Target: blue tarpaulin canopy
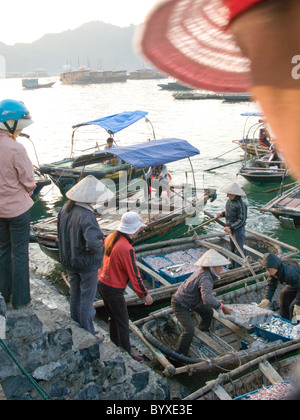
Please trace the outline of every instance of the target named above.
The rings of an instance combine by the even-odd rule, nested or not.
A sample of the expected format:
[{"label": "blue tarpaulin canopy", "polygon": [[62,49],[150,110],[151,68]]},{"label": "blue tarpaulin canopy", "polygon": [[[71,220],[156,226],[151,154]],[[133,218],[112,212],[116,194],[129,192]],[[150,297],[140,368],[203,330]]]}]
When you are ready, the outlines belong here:
[{"label": "blue tarpaulin canopy", "polygon": [[131,164],[135,168],[147,168],[151,166],[155,166],[165,164],[187,158],[200,154],[200,151],[185,140],[173,138],[164,139],[128,146],[115,148],[102,151],[96,152],[91,155],[79,157],[73,164],[73,167],[80,166],[85,163],[103,160],[103,157],[109,154],[116,156],[127,163]]},{"label": "blue tarpaulin canopy", "polygon": [[97,125],[103,128],[109,132],[114,134],[133,124],[148,115],[148,112],[138,111],[129,112],[125,111],[125,112],[105,117],[95,120],[75,125],[71,128],[75,129],[82,126],[89,125]]}]

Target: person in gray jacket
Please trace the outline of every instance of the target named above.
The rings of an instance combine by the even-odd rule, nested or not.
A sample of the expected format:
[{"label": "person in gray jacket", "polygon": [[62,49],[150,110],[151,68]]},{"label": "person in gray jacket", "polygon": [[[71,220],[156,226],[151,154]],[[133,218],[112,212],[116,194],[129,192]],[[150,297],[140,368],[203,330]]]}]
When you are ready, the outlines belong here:
[{"label": "person in gray jacket", "polygon": [[[218,218],[222,217],[226,217],[226,226],[224,229],[225,232],[231,234],[234,238],[240,249],[243,251],[244,244],[245,240],[245,229],[247,218],[247,206],[241,197],[245,197],[246,195],[242,189],[240,188],[238,184],[234,183],[229,186],[225,188],[222,192],[226,193],[228,198],[226,205],[225,211],[218,213],[217,216]],[[230,251],[236,254],[241,257],[239,251],[236,247],[235,243],[230,239]],[[238,266],[238,262],[232,261],[229,268],[235,268]]]},{"label": "person in gray jacket", "polygon": [[70,306],[71,318],[92,334],[95,335],[93,320],[95,315],[93,304],[96,294],[98,275],[98,269],[102,267],[104,251],[104,238],[91,205],[103,203],[114,195],[102,183],[92,176],[87,176],[68,191],[66,195],[69,200],[60,211],[58,217],[58,239],[60,260],[63,267],[67,272],[70,284]]},{"label": "person in gray jacket", "polygon": [[171,303],[174,312],[182,328],[182,333],[179,339],[177,352],[187,356],[194,336],[194,325],[192,317],[192,311],[197,312],[201,317],[201,322],[198,328],[202,331],[208,331],[210,327],[213,317],[213,309],[218,310],[222,310],[226,315],[232,312],[223,302],[216,299],[213,295],[213,288],[214,282],[218,277],[224,266],[230,264],[230,261],[214,250],[210,249],[200,258],[195,265],[202,267],[188,278],[183,283],[172,298]]}]

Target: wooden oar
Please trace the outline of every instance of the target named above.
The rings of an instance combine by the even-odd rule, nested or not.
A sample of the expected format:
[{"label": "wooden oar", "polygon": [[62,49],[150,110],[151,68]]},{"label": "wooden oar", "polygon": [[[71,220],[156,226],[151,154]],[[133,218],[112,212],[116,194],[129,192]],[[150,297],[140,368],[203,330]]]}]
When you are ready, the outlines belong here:
[{"label": "wooden oar", "polygon": [[237,248],[244,261],[245,265],[247,265],[249,269],[253,276],[255,276],[255,272],[252,267],[248,260],[248,259],[245,255],[243,251],[240,247],[236,240],[235,241],[234,235],[230,232],[229,231],[229,235],[236,248]]},{"label": "wooden oar", "polygon": [[161,351],[157,349],[148,342],[142,333],[136,325],[131,321],[129,321],[129,327],[132,332],[138,337],[151,352],[159,362],[165,369],[167,373],[172,375],[175,371],[175,368],[164,355]]},{"label": "wooden oar", "polygon": [[194,231],[195,231],[204,226],[216,220],[217,218],[218,217],[213,217],[215,218],[212,218],[205,222],[190,230],[179,237],[180,238],[181,238],[189,234]]},{"label": "wooden oar", "polygon": [[216,157],[215,159],[217,159],[235,150],[240,148],[240,146],[238,146],[234,148]]},{"label": "wooden oar", "polygon": [[[269,193],[274,192],[280,190],[281,187],[277,187],[266,191],[263,192],[265,193]],[[294,185],[298,183],[300,181],[298,181],[288,184],[284,185],[282,188],[284,189]]]},{"label": "wooden oar", "polygon": [[228,163],[215,167],[209,169],[205,169],[204,172],[210,171],[220,168],[231,165],[237,163],[244,161],[244,159],[242,159],[240,160]]}]

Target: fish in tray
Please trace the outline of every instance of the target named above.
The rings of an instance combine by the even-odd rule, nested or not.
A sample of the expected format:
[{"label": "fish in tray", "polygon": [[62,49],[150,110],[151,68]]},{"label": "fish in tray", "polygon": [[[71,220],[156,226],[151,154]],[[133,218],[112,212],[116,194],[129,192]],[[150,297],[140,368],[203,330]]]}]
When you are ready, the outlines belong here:
[{"label": "fish in tray", "polygon": [[231,309],[232,309],[232,313],[230,315],[226,315],[220,310],[220,316],[226,319],[231,321],[236,324],[242,326],[249,326],[257,324],[262,324],[266,323],[270,321],[274,313],[268,309],[264,309],[260,308],[255,304],[234,304],[230,305],[225,305]]},{"label": "fish in tray", "polygon": [[285,398],[288,398],[295,390],[295,388],[293,384],[289,382],[284,382],[276,384],[275,384],[269,387],[265,387],[261,389],[241,397],[240,399],[243,400],[250,400],[254,401],[263,400],[281,400]]},{"label": "fish in tray", "polygon": [[270,321],[263,324],[259,325],[260,328],[267,331],[293,340],[294,339],[299,339],[300,337],[300,325],[294,324],[279,317],[273,317]]}]

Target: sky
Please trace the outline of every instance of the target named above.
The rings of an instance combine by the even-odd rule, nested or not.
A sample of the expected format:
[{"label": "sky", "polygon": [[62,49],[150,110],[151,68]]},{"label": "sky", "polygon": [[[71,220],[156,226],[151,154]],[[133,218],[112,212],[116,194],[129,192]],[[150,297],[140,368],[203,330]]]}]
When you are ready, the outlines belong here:
[{"label": "sky", "polygon": [[100,21],[123,27],[141,23],[149,11],[156,2],[156,0],[52,0],[48,1],[34,0],[15,0],[14,2],[4,1],[1,5],[0,41],[8,45],[13,45],[16,43],[30,43],[37,40],[47,33],[59,33],[70,29],[74,29],[85,23],[93,21]]}]

